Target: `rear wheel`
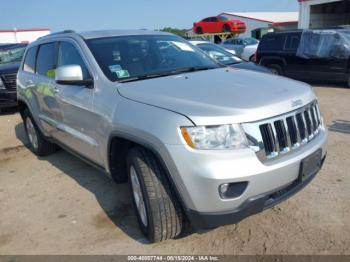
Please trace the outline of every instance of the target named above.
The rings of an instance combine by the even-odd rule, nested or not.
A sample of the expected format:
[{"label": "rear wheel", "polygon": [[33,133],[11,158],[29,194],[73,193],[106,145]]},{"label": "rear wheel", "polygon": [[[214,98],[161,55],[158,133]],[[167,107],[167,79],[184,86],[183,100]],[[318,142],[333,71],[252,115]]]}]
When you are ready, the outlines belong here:
[{"label": "rear wheel", "polygon": [[39,156],[46,156],[51,154],[57,151],[57,146],[47,141],[36,125],[33,119],[28,110],[25,110],[23,114],[23,119],[25,127],[26,132],[32,152]]},{"label": "rear wheel", "polygon": [[347,83],[347,87],[350,88],[350,74],[349,74]]},{"label": "rear wheel", "polygon": [[129,150],[128,154],[127,167],[134,206],[136,211],[137,218],[142,232],[146,235],[150,242],[159,242],[168,239],[174,238],[180,234],[182,230],[182,211],[179,203],[164,172],[154,155],[145,149],[140,147],[136,147]]},{"label": "rear wheel", "polygon": [[198,35],[199,34],[203,34],[203,29],[201,27],[197,27],[196,31]]},{"label": "rear wheel", "polygon": [[223,30],[221,31],[226,32],[231,32],[230,26],[226,24],[226,25],[223,26]]},{"label": "rear wheel", "polygon": [[271,70],[272,74],[279,75],[284,75],[284,73],[282,67],[278,65],[274,64],[266,66]]}]

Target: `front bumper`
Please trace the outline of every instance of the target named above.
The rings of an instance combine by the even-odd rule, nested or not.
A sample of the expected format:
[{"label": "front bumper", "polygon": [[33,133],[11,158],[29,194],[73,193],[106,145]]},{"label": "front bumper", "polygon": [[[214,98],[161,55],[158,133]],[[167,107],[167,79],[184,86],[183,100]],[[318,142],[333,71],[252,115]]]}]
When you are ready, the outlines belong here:
[{"label": "front bumper", "polygon": [[[281,189],[268,193],[264,194],[248,199],[239,207],[233,211],[213,214],[211,213],[202,213],[191,210],[187,211],[187,215],[193,227],[197,229],[207,229],[214,228],[219,226],[237,223],[247,217],[261,212],[276,205],[292,196],[302,189],[313,180],[317,173],[315,173],[306,180],[297,179],[289,185]],[[322,158],[322,167],[326,157]]]},{"label": "front bumper", "polygon": [[17,96],[16,91],[14,91],[0,90],[0,108],[10,107],[18,105],[17,104]]},{"label": "front bumper", "polygon": [[[176,187],[189,219],[196,228],[208,228],[230,223],[234,223],[248,216],[259,212],[275,204],[292,195],[306,185],[310,181],[298,182],[301,161],[318,150],[322,149],[322,160],[326,156],[327,131],[321,127],[319,135],[303,147],[279,159],[267,164],[260,161],[251,149],[224,151],[206,151],[194,150],[186,146],[176,145],[167,145],[167,154],[162,154]],[[219,194],[219,185],[226,183],[236,183],[238,182],[247,182],[248,186],[240,196],[232,199],[222,199]],[[273,195],[282,190],[288,190],[286,194],[271,201]]]}]

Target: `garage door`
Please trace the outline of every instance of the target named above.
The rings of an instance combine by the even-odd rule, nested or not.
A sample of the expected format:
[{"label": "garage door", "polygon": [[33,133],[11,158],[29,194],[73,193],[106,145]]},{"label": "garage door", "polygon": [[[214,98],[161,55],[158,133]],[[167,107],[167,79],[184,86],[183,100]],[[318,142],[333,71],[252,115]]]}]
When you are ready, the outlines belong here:
[{"label": "garage door", "polygon": [[310,28],[322,28],[343,25],[350,25],[350,0],[343,0],[341,1],[334,2],[323,4],[315,5],[311,5],[310,20]]}]

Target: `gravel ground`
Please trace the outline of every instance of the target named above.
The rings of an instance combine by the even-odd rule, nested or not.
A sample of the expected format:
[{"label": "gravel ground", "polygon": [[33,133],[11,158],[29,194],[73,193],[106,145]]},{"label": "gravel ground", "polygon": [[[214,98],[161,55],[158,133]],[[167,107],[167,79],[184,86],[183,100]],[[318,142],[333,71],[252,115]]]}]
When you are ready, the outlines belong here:
[{"label": "gravel ground", "polygon": [[132,208],[127,185],[116,185],[104,174],[94,169],[68,153],[61,151],[49,157],[39,158],[33,155],[23,144],[27,143],[24,133],[24,127],[17,112],[6,112],[0,115],[0,254],[170,254],[340,254],[350,254],[350,174],[349,170],[350,140],[350,90],[340,87],[318,86],[314,88],[318,95],[325,121],[330,129],[328,157],[322,170],[309,186],[292,198],[275,207],[260,214],[250,217],[238,224],[223,227],[201,234],[189,232],[179,239],[150,245],[140,233]]}]

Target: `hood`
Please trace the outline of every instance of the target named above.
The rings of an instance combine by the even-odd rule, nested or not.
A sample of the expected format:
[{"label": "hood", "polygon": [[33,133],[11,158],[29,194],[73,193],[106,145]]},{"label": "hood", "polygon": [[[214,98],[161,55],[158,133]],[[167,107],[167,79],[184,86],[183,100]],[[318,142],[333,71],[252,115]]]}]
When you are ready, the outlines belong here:
[{"label": "hood", "polygon": [[17,63],[10,63],[4,64],[0,64],[0,74],[6,74],[17,73],[19,69],[20,65],[20,62],[15,62]]},{"label": "hood", "polygon": [[[310,86],[296,81],[281,77],[252,71],[229,68],[222,68],[210,70],[145,80],[119,84],[118,89],[119,93],[124,97],[132,100],[166,109],[185,115],[189,118],[197,125],[214,125],[232,123],[240,123],[256,121],[279,115],[293,110],[314,100],[315,96]],[[298,107],[292,106],[298,103]]]},{"label": "hood", "polygon": [[271,70],[267,68],[256,64],[251,62],[239,62],[241,63],[233,64],[232,67],[234,68],[250,70],[257,71],[257,72],[270,73],[271,75]]}]

